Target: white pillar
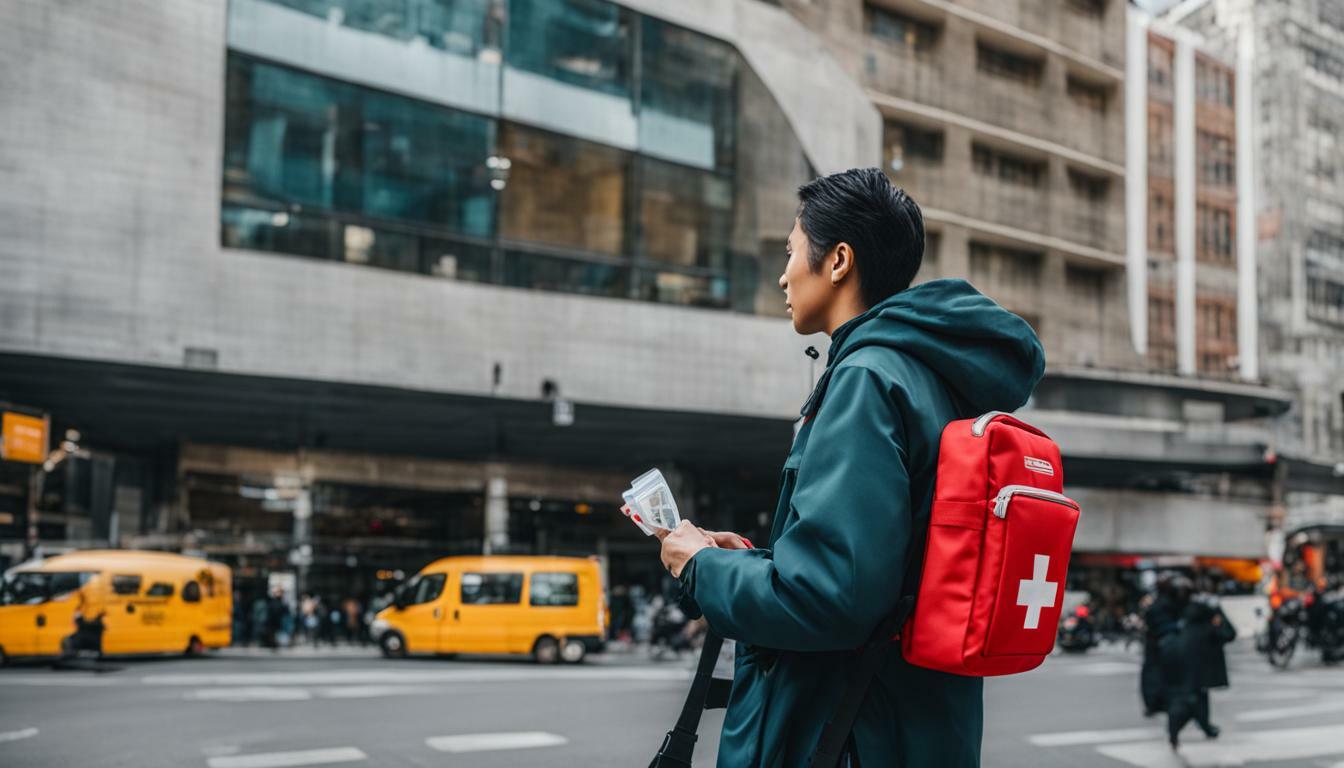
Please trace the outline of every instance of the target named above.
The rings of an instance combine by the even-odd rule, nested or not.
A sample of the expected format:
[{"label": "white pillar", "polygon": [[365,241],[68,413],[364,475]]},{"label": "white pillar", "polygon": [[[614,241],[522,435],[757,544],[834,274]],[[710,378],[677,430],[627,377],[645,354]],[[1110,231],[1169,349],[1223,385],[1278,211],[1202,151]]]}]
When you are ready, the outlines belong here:
[{"label": "white pillar", "polygon": [[1237,194],[1237,327],[1239,370],[1240,377],[1247,380],[1258,380],[1258,339],[1257,246],[1258,236],[1255,176],[1256,138],[1253,85],[1254,73],[1254,27],[1247,18],[1239,27],[1236,69],[1235,108]]},{"label": "white pillar", "polygon": [[1147,211],[1148,207],[1147,138],[1147,111],[1148,17],[1131,6],[1127,6],[1126,31],[1126,70],[1125,87],[1126,161],[1125,196],[1127,297],[1133,348],[1141,356],[1147,353],[1148,284],[1147,263]]},{"label": "white pillar", "polygon": [[1195,256],[1196,186],[1195,65],[1194,48],[1186,34],[1175,35],[1175,54],[1173,72],[1173,96],[1175,164],[1174,168],[1176,281],[1175,304],[1176,346],[1178,370],[1182,375],[1193,375],[1197,372],[1196,351],[1196,299]]},{"label": "white pillar", "polygon": [[508,492],[507,481],[504,475],[492,468],[487,478],[485,508],[483,554],[488,555],[505,549],[509,546],[508,523],[509,514],[508,505]]}]

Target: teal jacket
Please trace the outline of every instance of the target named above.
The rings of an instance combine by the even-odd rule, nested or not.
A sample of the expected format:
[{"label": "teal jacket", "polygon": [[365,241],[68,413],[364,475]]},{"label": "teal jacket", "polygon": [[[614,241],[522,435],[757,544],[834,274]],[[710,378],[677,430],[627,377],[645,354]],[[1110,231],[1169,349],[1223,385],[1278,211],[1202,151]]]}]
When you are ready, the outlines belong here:
[{"label": "teal jacket", "polygon": [[[1044,352],[1031,326],[961,280],[930,281],[892,296],[833,332],[827,365],[803,411],[805,421],[784,464],[779,498],[768,548],[739,551],[706,548],[696,554],[680,574],[688,607],[702,612],[714,630],[739,642],[735,675],[721,739],[718,765],[727,768],[804,766],[836,706],[858,649],[898,602],[909,542],[927,531],[941,431],[948,422],[994,410],[1014,411],[1025,403],[1044,372]],[[908,666],[894,644],[859,713],[852,738],[862,768],[889,766],[945,768],[978,767],[982,729],[982,680]]]}]

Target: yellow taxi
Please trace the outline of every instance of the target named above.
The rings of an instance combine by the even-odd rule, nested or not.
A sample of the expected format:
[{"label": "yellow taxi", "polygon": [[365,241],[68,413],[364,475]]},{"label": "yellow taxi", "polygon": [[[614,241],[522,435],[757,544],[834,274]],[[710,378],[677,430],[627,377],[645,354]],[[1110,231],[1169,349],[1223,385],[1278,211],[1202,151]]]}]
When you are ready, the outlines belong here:
[{"label": "yellow taxi", "polygon": [[581,662],[589,652],[600,650],[604,643],[606,609],[599,565],[595,559],[540,556],[447,557],[431,563],[395,591],[392,605],[378,613],[370,630],[387,657],[399,657],[411,654],[530,654],[538,663]]},{"label": "yellow taxi", "polygon": [[196,653],[228,645],[231,640],[231,571],[227,566],[202,559],[161,552],[118,550],[94,550],[69,553],[17,566],[6,572],[0,586],[0,658],[67,656],[86,649],[104,654]]}]

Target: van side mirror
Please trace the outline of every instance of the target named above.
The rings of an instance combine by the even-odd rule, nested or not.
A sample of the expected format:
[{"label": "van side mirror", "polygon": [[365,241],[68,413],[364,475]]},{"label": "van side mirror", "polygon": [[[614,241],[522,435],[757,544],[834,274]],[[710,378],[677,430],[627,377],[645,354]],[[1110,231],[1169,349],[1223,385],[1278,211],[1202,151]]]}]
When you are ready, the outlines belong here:
[{"label": "van side mirror", "polygon": [[393,606],[399,611],[403,610],[408,606],[405,598],[403,594],[398,594],[394,597]]}]

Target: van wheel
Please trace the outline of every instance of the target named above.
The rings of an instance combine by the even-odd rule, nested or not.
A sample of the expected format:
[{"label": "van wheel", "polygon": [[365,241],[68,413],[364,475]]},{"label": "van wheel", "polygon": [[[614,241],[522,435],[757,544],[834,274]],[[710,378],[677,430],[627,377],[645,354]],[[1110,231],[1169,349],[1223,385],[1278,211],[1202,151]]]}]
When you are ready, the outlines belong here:
[{"label": "van wheel", "polygon": [[384,633],[380,641],[380,645],[383,655],[388,658],[403,658],[407,655],[407,651],[404,639],[400,633],[393,631],[389,631]]},{"label": "van wheel", "polygon": [[586,644],[580,640],[571,638],[565,640],[560,652],[562,660],[567,663],[574,664],[582,662],[586,656],[587,650]]},{"label": "van wheel", "polygon": [[192,636],[187,645],[184,655],[190,657],[199,656],[204,653],[205,647],[202,640],[196,636]]},{"label": "van wheel", "polygon": [[554,664],[560,659],[560,647],[558,642],[554,637],[546,636],[542,636],[535,642],[533,650],[533,656],[535,661],[540,664]]},{"label": "van wheel", "polygon": [[6,666],[7,658],[3,646],[0,646],[0,667]]}]

